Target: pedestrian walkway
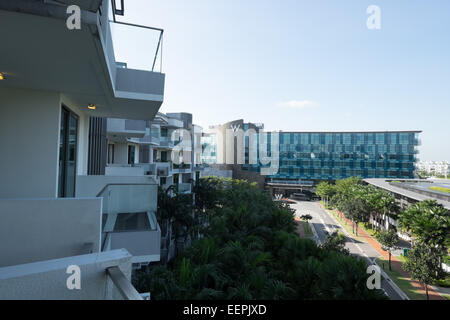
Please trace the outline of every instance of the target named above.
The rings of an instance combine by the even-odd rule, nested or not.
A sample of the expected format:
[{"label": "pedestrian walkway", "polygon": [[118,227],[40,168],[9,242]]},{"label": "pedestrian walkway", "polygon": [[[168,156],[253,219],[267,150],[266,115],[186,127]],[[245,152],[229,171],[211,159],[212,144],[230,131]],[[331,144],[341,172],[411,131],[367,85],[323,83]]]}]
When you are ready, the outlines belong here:
[{"label": "pedestrian walkway", "polygon": [[[423,285],[417,281],[411,279],[410,274],[402,269],[402,262],[398,260],[395,256],[391,256],[391,263],[392,267],[398,271],[401,275],[409,280],[414,287],[424,295],[426,295],[425,289]],[[389,254],[387,251],[383,250],[381,244],[364,230],[362,228],[358,228],[358,237],[363,239],[369,244],[381,255],[388,260],[389,258]],[[447,300],[443,297],[429,286],[428,292],[430,300]],[[343,218],[351,225],[352,221],[344,217],[342,213],[338,212],[341,216]],[[322,208],[324,208],[321,203],[317,204]]]},{"label": "pedestrian walkway", "polygon": [[304,228],[303,229],[303,224],[300,218],[296,217],[295,216],[295,220],[297,225],[297,232],[300,236],[302,238],[306,238],[306,234]]}]

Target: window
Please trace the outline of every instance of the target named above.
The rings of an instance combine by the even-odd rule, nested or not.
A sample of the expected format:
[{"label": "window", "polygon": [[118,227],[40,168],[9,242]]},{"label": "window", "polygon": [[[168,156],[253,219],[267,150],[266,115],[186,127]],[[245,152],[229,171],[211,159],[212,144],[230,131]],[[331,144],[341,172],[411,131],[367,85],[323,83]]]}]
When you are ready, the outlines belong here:
[{"label": "window", "polygon": [[167,151],[161,151],[161,162],[167,162]]},{"label": "window", "polygon": [[131,145],[129,145],[128,148],[128,164],[134,164],[135,162],[135,146]]},{"label": "window", "polygon": [[107,163],[109,164],[113,164],[114,162],[114,144],[108,144],[107,159]]},{"label": "window", "polygon": [[77,152],[78,130],[78,116],[62,105],[60,124],[60,136],[59,142],[60,146],[59,155],[58,189],[58,197],[75,197],[75,185],[77,161],[76,162]]}]

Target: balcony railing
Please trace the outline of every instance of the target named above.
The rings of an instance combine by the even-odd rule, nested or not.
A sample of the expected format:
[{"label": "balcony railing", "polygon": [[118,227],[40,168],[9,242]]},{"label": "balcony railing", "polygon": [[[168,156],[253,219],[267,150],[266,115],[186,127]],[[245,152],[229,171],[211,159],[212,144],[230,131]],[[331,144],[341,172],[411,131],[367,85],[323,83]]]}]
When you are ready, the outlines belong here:
[{"label": "balcony railing", "polygon": [[[95,253],[41,261],[4,267],[0,268],[0,300],[32,300],[36,299],[47,300],[143,300],[142,296],[138,293],[131,283],[132,257],[125,249]],[[82,277],[89,280],[84,282],[82,290],[68,290],[66,286],[67,278],[66,270],[69,265],[79,266]],[[21,282],[27,285],[16,285]]]},{"label": "balcony railing", "polygon": [[110,28],[116,61],[124,61],[118,64],[118,66],[126,68],[149,71],[162,73],[162,62],[163,38],[164,30],[159,28],[136,24],[118,20],[119,16],[124,16],[125,10],[123,0],[120,7],[115,3],[118,1],[112,0],[110,16]]},{"label": "balcony railing", "polygon": [[178,186],[178,192],[183,193],[190,193],[192,188],[192,185],[189,183],[179,183]]},{"label": "balcony railing", "polygon": [[180,164],[173,164],[173,168],[179,170],[184,170],[192,168],[190,164],[182,163]]},{"label": "balcony railing", "polygon": [[109,184],[101,190],[97,196],[103,198],[103,214],[131,213],[150,212],[156,212],[157,194],[157,186],[154,184]]},{"label": "balcony railing", "polygon": [[103,198],[103,219],[102,228],[103,234],[102,247],[102,251],[105,251],[123,248],[127,249],[133,256],[132,262],[137,263],[141,263],[153,261],[159,261],[160,253],[160,240],[161,232],[155,216],[157,201],[157,186],[154,184],[113,184],[107,186],[100,192],[98,196]]}]

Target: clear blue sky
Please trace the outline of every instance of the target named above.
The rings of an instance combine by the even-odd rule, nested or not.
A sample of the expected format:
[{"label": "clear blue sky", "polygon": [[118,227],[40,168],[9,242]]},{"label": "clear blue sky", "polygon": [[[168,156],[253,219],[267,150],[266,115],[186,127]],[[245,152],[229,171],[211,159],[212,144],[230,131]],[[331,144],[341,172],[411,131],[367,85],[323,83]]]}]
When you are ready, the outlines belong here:
[{"label": "clear blue sky", "polygon": [[[191,112],[194,116],[194,122],[204,127],[242,118],[247,121],[264,123],[267,130],[299,131],[356,130],[423,130],[419,159],[424,160],[450,160],[450,1],[400,0],[310,0],[126,0],[125,5],[126,21],[164,28],[163,71],[166,75],[165,100],[160,112]],[[378,5],[381,9],[381,30],[368,30],[366,26],[367,15],[366,10],[369,5]],[[145,55],[136,45],[136,54]]]}]

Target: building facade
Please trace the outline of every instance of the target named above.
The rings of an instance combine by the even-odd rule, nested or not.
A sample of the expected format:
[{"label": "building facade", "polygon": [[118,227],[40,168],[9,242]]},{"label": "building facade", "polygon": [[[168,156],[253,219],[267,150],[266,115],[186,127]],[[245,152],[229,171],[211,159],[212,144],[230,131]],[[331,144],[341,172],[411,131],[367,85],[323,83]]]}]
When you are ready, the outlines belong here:
[{"label": "building facade", "polygon": [[293,180],[303,179],[312,180],[334,180],[347,178],[353,176],[358,176],[362,178],[413,178],[417,153],[417,147],[419,143],[418,137],[419,131],[399,132],[392,131],[390,132],[284,132],[279,132],[280,162],[279,172],[269,178]]},{"label": "building facade", "polygon": [[[151,176],[123,175],[111,175],[100,166],[107,147],[104,142],[107,134],[104,118],[133,120],[123,125],[125,129],[138,135],[141,127],[136,129],[136,120],[153,120],[163,102],[165,75],[150,64],[143,64],[121,54],[125,37],[116,37],[112,31],[125,26],[116,21],[116,15],[124,15],[124,10],[117,10],[107,0],[73,0],[70,4],[77,5],[81,12],[80,29],[70,29],[67,24],[68,1],[21,1],[0,1],[0,36],[3,42],[0,58],[0,146],[5,151],[0,159],[0,293],[0,299],[132,299],[140,297],[130,283],[132,265],[160,260],[160,229],[154,217],[157,205],[157,182]],[[90,281],[85,281],[83,290],[67,290],[67,268],[75,264]],[[133,24],[127,27],[127,33],[156,32],[161,40],[163,30]],[[160,56],[160,42],[156,41],[156,52],[144,51],[151,61]],[[139,48],[140,40],[132,44]]]},{"label": "building facade", "polygon": [[[362,178],[414,178],[415,166],[417,159],[420,131],[353,132],[263,132],[263,125],[244,123],[242,119],[219,126],[211,126],[213,132],[205,135],[203,142],[206,151],[202,158],[207,163],[239,165],[241,170],[264,175],[267,181],[284,181],[291,182],[333,180],[342,179],[353,176],[358,176]],[[262,170],[271,166],[273,170],[263,173]],[[235,133],[236,129],[242,129],[241,134]]]}]

